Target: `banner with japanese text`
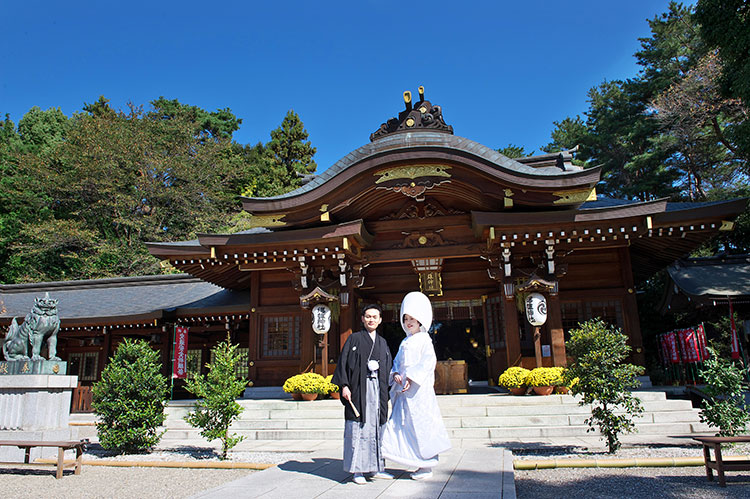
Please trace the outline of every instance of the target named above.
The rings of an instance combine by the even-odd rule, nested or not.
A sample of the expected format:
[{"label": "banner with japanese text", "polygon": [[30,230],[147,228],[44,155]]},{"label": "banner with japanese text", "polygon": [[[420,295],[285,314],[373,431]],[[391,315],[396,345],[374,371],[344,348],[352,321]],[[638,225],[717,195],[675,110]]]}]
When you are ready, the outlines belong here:
[{"label": "banner with japanese text", "polygon": [[187,361],[188,339],[188,327],[180,326],[175,326],[174,344],[173,353],[174,351],[173,362],[173,378],[185,379],[187,376]]}]

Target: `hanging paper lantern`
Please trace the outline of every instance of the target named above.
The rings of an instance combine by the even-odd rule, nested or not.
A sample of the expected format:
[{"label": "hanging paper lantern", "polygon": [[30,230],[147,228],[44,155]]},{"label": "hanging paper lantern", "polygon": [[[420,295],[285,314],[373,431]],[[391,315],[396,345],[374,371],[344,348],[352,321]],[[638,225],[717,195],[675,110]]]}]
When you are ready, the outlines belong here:
[{"label": "hanging paper lantern", "polygon": [[327,305],[319,304],[312,308],[312,327],[314,332],[319,335],[325,334],[329,331],[331,323],[331,310]]},{"label": "hanging paper lantern", "polygon": [[546,300],[542,294],[538,293],[531,293],[526,297],[525,304],[526,318],[532,326],[541,326],[546,322],[547,316],[547,309]]}]

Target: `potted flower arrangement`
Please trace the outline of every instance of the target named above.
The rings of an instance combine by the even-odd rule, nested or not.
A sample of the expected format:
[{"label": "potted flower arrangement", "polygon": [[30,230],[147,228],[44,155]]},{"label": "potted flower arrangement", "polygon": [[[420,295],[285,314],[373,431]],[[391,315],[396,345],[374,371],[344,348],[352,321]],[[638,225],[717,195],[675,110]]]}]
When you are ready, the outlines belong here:
[{"label": "potted flower arrangement", "polygon": [[328,384],[327,389],[327,393],[331,398],[336,399],[340,399],[340,391],[339,393],[340,388],[339,386],[331,382],[333,375],[330,375],[325,378],[325,380]]},{"label": "potted flower arrangement", "polygon": [[282,387],[284,391],[291,394],[295,400],[315,400],[319,394],[323,394],[327,393],[329,383],[321,375],[311,372],[295,375],[287,379]]},{"label": "potted flower arrangement", "polygon": [[529,372],[526,378],[525,383],[533,389],[536,394],[541,395],[548,395],[552,393],[554,389],[554,384],[553,384],[558,376],[558,372],[553,368],[538,367]]},{"label": "potted flower arrangement", "polygon": [[525,380],[530,371],[522,367],[515,366],[507,369],[500,376],[498,380],[498,385],[508,389],[513,395],[525,395],[527,389]]}]

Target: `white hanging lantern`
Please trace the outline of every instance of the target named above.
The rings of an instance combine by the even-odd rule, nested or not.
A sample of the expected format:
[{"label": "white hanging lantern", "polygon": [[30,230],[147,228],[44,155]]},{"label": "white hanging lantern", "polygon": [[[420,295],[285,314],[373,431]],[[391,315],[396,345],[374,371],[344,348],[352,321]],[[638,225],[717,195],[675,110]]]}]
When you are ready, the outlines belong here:
[{"label": "white hanging lantern", "polygon": [[525,310],[527,319],[532,326],[541,326],[547,321],[547,307],[546,300],[542,294],[538,293],[530,293],[525,300]]},{"label": "white hanging lantern", "polygon": [[312,308],[312,327],[314,332],[319,335],[325,334],[329,331],[331,324],[331,310],[327,305],[319,304]]}]

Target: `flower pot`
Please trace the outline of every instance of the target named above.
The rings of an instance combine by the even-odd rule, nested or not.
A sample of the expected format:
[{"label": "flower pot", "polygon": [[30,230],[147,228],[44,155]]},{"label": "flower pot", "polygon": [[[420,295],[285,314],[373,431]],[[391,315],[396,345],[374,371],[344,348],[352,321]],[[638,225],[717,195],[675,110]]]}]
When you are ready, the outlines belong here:
[{"label": "flower pot", "polygon": [[301,401],[302,399],[302,394],[300,393],[291,393],[292,399],[296,401]]},{"label": "flower pot", "polygon": [[307,401],[311,401],[315,400],[318,396],[318,394],[314,393],[302,393],[301,396],[302,400]]},{"label": "flower pot", "polygon": [[340,399],[340,392],[330,392],[329,395],[332,399]]},{"label": "flower pot", "polygon": [[555,386],[555,393],[560,394],[565,394],[569,393],[570,389],[568,387],[562,386]]},{"label": "flower pot", "polygon": [[514,387],[508,388],[511,394],[517,396],[521,396],[526,394],[527,388],[528,387],[522,386],[520,387]]},{"label": "flower pot", "polygon": [[533,387],[533,391],[538,395],[549,395],[553,392],[554,388],[554,386],[549,385],[547,386],[535,386]]}]

